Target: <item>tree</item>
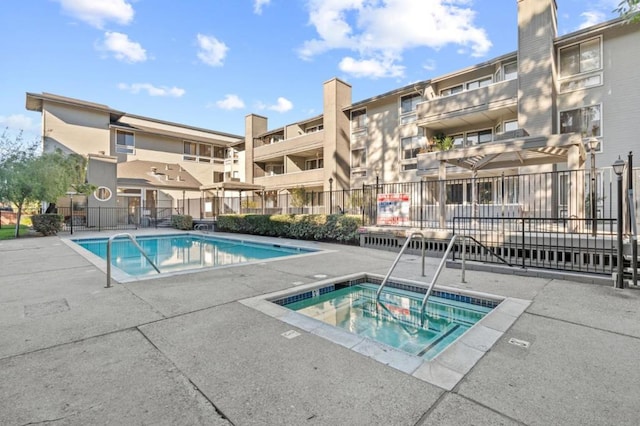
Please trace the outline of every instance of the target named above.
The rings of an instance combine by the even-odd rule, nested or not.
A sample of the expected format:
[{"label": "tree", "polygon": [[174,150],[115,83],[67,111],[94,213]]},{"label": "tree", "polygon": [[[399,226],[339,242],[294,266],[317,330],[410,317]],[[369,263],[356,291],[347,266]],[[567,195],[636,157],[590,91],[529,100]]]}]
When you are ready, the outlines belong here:
[{"label": "tree", "polygon": [[0,199],[10,201],[17,209],[17,216],[15,238],[19,238],[19,226],[25,203],[45,201],[54,203],[71,188],[79,192],[85,193],[91,190],[92,185],[85,183],[86,158],[76,155],[65,156],[60,151],[36,155],[37,142],[32,143],[25,146],[20,135],[12,140],[4,132],[1,137],[0,158]]},{"label": "tree", "polygon": [[302,209],[305,205],[307,201],[307,192],[305,188],[300,186],[300,187],[293,188],[290,190],[291,196],[291,205],[300,209],[300,212],[302,212]]},{"label": "tree", "polygon": [[624,0],[619,3],[617,8],[613,10],[629,22],[640,22],[640,0]]}]

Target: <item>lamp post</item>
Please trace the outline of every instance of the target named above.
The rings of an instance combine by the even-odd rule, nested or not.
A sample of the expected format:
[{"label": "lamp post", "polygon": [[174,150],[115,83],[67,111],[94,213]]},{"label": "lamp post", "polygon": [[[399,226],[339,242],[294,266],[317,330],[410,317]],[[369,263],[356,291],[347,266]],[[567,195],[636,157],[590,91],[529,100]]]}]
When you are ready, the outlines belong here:
[{"label": "lamp post", "polygon": [[591,138],[588,143],[591,156],[591,173],[590,201],[592,224],[592,235],[595,237],[597,233],[597,195],[596,188],[597,180],[596,176],[595,157],[596,150],[598,146],[599,141],[595,138]]},{"label": "lamp post", "polygon": [[332,207],[333,202],[332,197],[332,189],[333,179],[331,176],[329,179],[329,214],[332,214]]},{"label": "lamp post", "polygon": [[70,235],[73,235],[74,213],[73,208],[73,195],[76,195],[77,193],[73,191],[70,191],[65,194],[69,195],[70,199]]},{"label": "lamp post", "polygon": [[623,256],[623,242],[622,238],[623,228],[623,206],[622,199],[623,195],[622,186],[622,176],[625,164],[625,162],[619,157],[612,165],[614,171],[617,177],[617,253],[617,273],[615,283],[615,288],[624,288],[623,275],[623,265],[624,261]]}]

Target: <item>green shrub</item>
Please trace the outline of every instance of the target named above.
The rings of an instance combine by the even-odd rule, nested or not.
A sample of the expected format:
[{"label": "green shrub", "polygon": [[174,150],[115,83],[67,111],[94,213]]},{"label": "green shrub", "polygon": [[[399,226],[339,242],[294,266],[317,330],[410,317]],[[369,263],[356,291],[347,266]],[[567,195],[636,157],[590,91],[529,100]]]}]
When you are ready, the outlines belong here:
[{"label": "green shrub", "polygon": [[62,230],[63,219],[63,215],[53,214],[40,214],[31,216],[32,225],[34,230],[40,233],[45,236],[55,235]]},{"label": "green shrub", "polygon": [[172,227],[181,230],[193,230],[193,220],[192,216],[188,215],[173,215],[171,218],[171,223]]},{"label": "green shrub", "polygon": [[350,244],[357,244],[359,240],[357,231],[361,224],[360,216],[344,215],[223,215],[218,217],[216,230],[227,232],[279,237],[306,240],[326,241]]}]

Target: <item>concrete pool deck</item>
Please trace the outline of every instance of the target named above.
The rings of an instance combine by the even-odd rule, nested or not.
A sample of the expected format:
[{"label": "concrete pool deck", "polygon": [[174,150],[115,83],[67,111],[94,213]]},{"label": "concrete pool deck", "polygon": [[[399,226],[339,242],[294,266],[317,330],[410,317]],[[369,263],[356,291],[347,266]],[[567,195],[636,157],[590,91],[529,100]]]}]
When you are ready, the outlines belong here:
[{"label": "concrete pool deck", "polygon": [[[106,289],[104,272],[60,240],[59,236],[0,241],[0,425],[23,425],[33,423],[90,424],[129,424],[298,425],[302,424],[461,425],[638,424],[640,384],[640,292],[600,285],[466,270],[466,283],[460,283],[460,270],[444,269],[439,284],[531,301],[527,309],[451,390],[436,386],[267,315],[240,302],[246,299],[330,278],[361,272],[385,275],[396,253],[338,245],[296,241],[291,243],[329,250],[322,254],[125,283]],[[393,277],[427,282],[440,259],[427,258],[427,278],[420,277],[420,258],[408,254],[399,264]],[[528,347],[508,342],[528,342]],[[300,335],[290,338],[292,329]],[[84,232],[74,237],[92,236]]]}]

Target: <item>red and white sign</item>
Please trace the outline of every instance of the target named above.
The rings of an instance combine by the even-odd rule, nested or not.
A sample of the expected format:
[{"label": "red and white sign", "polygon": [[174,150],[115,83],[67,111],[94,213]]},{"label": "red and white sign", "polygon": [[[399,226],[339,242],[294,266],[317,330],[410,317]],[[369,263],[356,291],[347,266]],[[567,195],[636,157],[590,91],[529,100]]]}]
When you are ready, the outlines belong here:
[{"label": "red and white sign", "polygon": [[408,194],[398,193],[389,193],[387,194],[378,194],[377,199],[377,225],[409,226],[409,218],[410,198]]}]

